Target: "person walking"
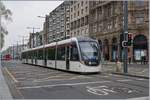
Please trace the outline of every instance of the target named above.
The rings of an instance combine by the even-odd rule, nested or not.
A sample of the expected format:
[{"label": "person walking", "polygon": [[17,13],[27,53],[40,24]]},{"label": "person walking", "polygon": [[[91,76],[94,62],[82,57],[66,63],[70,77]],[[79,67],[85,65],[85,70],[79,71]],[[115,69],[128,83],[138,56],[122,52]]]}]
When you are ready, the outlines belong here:
[{"label": "person walking", "polygon": [[129,64],[131,64],[131,57],[128,58]]}]

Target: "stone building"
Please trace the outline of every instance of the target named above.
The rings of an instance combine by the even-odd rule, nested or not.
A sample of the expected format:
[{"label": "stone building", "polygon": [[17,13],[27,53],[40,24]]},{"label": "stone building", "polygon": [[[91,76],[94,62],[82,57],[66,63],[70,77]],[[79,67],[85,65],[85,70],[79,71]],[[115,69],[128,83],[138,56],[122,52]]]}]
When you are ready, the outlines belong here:
[{"label": "stone building", "polygon": [[[122,36],[121,35],[123,32],[123,1],[103,1],[99,0],[101,1],[89,1],[90,3],[89,12],[90,10],[89,21],[89,30],[90,36],[95,38],[98,39],[101,46],[101,50],[103,51],[103,55],[105,59],[105,60],[114,61],[118,58],[122,59],[123,57],[123,49],[121,45]],[[142,56],[146,56],[147,61],[148,59],[148,44],[149,30],[148,26],[149,26],[148,14],[149,10],[148,1],[128,1],[128,32],[132,34],[133,36],[133,45],[129,47],[128,48],[128,57],[131,57],[132,61],[140,61],[142,57]]]},{"label": "stone building", "polygon": [[78,36],[89,36],[89,26],[88,22],[89,12],[89,1],[85,0],[86,1],[69,1],[71,2],[70,5],[70,35],[71,37]]},{"label": "stone building", "polygon": [[61,4],[51,12],[49,14],[49,29],[47,35],[47,43],[49,43],[53,41],[61,39],[66,37],[67,33],[68,35],[70,30],[69,21],[69,16],[70,18],[69,13],[70,13],[69,10],[69,3],[71,2],[66,1],[68,2],[64,2]]}]

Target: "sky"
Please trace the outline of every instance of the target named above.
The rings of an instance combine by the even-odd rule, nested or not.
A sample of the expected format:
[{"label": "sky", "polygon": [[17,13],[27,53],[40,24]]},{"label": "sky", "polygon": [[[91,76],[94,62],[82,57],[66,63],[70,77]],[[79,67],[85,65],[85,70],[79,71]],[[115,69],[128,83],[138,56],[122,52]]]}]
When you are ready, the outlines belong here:
[{"label": "sky", "polygon": [[[45,16],[45,15],[50,13],[53,10],[64,1],[3,1],[3,2],[6,7],[6,8],[10,9],[13,14],[12,15],[12,22],[4,22],[5,25],[7,29],[9,34],[5,37],[5,44],[3,50],[9,47],[10,46],[17,44],[17,40],[20,45],[22,42],[22,36],[25,36],[26,38],[27,39],[29,37],[29,33],[32,32],[32,29],[27,29],[27,27],[32,27],[39,28],[41,29],[35,29],[35,32],[40,31],[43,29],[43,23],[45,20],[44,18],[40,18],[36,16]],[[26,39],[26,42],[28,41]]]}]

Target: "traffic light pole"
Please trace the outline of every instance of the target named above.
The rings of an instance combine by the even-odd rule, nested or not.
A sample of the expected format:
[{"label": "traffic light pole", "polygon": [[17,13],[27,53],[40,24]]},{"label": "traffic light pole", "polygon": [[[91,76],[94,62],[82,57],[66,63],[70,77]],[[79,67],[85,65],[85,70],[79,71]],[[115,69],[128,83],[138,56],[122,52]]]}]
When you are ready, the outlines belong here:
[{"label": "traffic light pole", "polygon": [[[123,1],[124,9],[124,30],[123,34],[124,36],[124,41],[128,41],[127,37],[128,35],[128,1]],[[128,48],[126,46],[123,48],[124,52],[124,65],[123,63],[124,67],[124,73],[128,73],[127,59],[128,57]]]}]

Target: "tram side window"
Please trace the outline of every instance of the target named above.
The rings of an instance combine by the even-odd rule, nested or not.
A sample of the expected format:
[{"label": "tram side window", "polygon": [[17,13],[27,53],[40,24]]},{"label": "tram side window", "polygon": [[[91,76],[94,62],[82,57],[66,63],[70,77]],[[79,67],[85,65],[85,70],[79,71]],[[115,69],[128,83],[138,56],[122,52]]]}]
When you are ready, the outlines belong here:
[{"label": "tram side window", "polygon": [[21,53],[23,54],[21,55],[22,59],[25,59],[25,53]]},{"label": "tram side window", "polygon": [[28,58],[31,59],[31,52],[28,52]]},{"label": "tram side window", "polygon": [[30,54],[31,59],[35,58],[34,57],[34,54],[33,53],[35,52],[31,51]]},{"label": "tram side window", "polygon": [[71,56],[70,60],[73,61],[78,61],[79,60],[78,49],[76,45],[76,43],[72,43],[71,48]]},{"label": "tram side window", "polygon": [[43,50],[38,50],[38,59],[43,59]]},{"label": "tram side window", "polygon": [[57,52],[57,60],[65,60],[65,47],[58,47]]},{"label": "tram side window", "polygon": [[48,54],[47,57],[48,55],[48,60],[55,60],[55,48],[49,48],[48,50]]}]

